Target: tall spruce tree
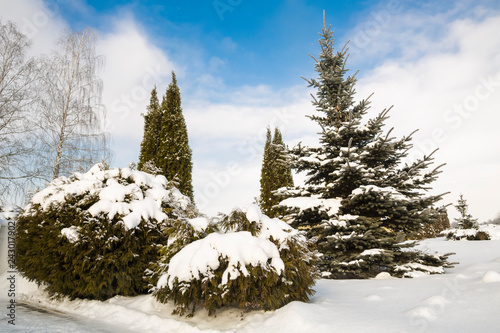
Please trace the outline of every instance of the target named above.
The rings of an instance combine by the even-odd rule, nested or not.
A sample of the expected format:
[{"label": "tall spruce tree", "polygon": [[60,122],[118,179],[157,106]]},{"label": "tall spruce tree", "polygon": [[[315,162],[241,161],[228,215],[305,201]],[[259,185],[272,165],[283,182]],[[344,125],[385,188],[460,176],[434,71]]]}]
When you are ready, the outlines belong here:
[{"label": "tall spruce tree", "polygon": [[261,187],[260,200],[260,207],[265,214],[271,217],[276,217],[283,213],[283,208],[273,207],[280,203],[281,198],[275,195],[273,192],[283,187],[293,187],[294,185],[288,153],[282,139],[282,135],[279,129],[275,127],[274,136],[273,138],[268,127],[267,133],[262,166],[260,183]]},{"label": "tall spruce tree", "polygon": [[160,144],[160,136],[162,124],[162,116],[158,99],[156,85],[151,93],[150,103],[145,114],[143,114],[144,118],[144,131],[143,140],[141,144],[139,157],[138,170],[145,171],[147,172],[148,166],[152,164],[156,166],[156,158]]},{"label": "tall spruce tree", "polygon": [[416,269],[430,273],[442,273],[448,264],[446,260],[448,255],[429,255],[413,249],[415,242],[403,242],[409,237],[437,219],[439,210],[430,209],[443,195],[427,195],[428,185],[436,179],[440,167],[427,170],[433,159],[431,154],[408,165],[401,162],[411,147],[411,135],[398,140],[391,136],[391,130],[384,133],[383,128],[389,109],[384,110],[373,119],[363,119],[369,107],[368,98],[355,103],[355,74],[348,77],[345,65],[348,51],[346,46],[339,51],[334,51],[333,32],[324,24],[320,41],[321,52],[314,66],[319,78],[306,81],[317,90],[312,102],[318,112],[310,118],[319,124],[322,130],[319,147],[295,147],[292,152],[293,163],[296,170],[308,173],[305,185],[294,189],[281,191],[280,195],[288,197],[280,204],[290,210],[286,218],[292,226],[308,230],[309,236],[315,240],[318,249],[323,255],[318,266],[325,278],[366,278],[373,277],[382,272],[387,272],[394,276],[411,276]]},{"label": "tall spruce tree", "polygon": [[194,203],[192,181],[192,152],[189,146],[188,134],[184,117],[182,113],[180,90],[177,84],[176,75],[172,71],[172,81],[168,87],[160,104],[157,95],[156,87],[152,90],[150,102],[145,115],[144,136],[141,146],[141,149],[138,166],[138,170],[149,172],[153,169],[156,174],[158,168],[168,180],[174,180],[182,194],[187,195]]}]

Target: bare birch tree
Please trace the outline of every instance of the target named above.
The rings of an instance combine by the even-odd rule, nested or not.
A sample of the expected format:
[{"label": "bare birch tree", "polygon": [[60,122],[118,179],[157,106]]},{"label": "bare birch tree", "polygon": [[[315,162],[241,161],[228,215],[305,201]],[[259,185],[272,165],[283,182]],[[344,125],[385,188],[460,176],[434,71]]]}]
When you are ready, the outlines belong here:
[{"label": "bare birch tree", "polygon": [[36,179],[40,169],[30,164],[30,157],[33,152],[33,143],[31,135],[31,130],[27,124],[26,119],[35,97],[32,84],[36,81],[36,63],[34,59],[28,59],[26,54],[30,47],[30,42],[27,37],[18,31],[16,26],[12,22],[0,23],[0,199],[4,199],[8,196],[15,196],[23,191],[25,185]]},{"label": "bare birch tree", "polygon": [[88,28],[80,32],[66,34],[58,41],[57,48],[50,56],[42,57],[40,69],[40,82],[37,114],[33,125],[36,129],[38,143],[37,152],[37,160],[40,165],[44,165],[46,172],[45,176],[47,181],[80,169],[85,170],[95,163],[108,157],[107,136],[103,131],[105,114],[105,109],[101,102],[102,88],[102,81],[97,75],[103,64],[103,58],[97,55],[95,50],[97,34]]}]

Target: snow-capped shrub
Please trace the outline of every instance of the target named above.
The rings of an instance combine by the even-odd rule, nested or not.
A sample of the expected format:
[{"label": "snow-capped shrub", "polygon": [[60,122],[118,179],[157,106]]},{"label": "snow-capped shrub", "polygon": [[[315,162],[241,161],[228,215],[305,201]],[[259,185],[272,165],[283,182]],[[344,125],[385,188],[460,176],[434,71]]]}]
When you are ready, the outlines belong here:
[{"label": "snow-capped shrub", "polygon": [[490,235],[487,231],[479,230],[475,228],[471,228],[469,229],[449,229],[442,231],[442,235],[446,236],[446,240],[457,240],[455,241],[464,240],[489,240],[491,239]]},{"label": "snow-capped shrub", "polygon": [[49,291],[77,298],[106,299],[115,295],[134,295],[148,291],[147,284],[144,278],[145,273],[159,257],[159,250],[167,240],[166,229],[172,221],[195,213],[195,209],[188,198],[183,195],[175,188],[171,187],[164,176],[155,176],[129,168],[117,169],[107,169],[103,164],[98,164],[85,174],[76,173],[69,177],[61,177],[54,180],[48,187],[34,195],[30,203],[18,218],[16,242],[17,268],[21,273],[29,279],[41,284],[46,284]]},{"label": "snow-capped shrub", "polygon": [[243,210],[237,209],[220,219],[217,226],[220,232],[213,232],[187,245],[165,262],[164,273],[160,278],[154,295],[161,302],[173,301],[177,306],[173,313],[182,315],[189,311],[191,316],[198,307],[207,308],[209,315],[213,315],[217,309],[226,306],[236,306],[240,308],[273,310],[293,301],[307,301],[314,292],[312,288],[318,275],[314,265],[316,254],[309,249],[310,243],[302,234],[279,219],[272,219],[262,214],[258,206],[252,205]]},{"label": "snow-capped shrub", "polygon": [[168,241],[167,245],[162,246],[160,250],[161,260],[153,264],[152,269],[148,272],[147,277],[150,289],[155,289],[159,276],[163,274],[171,258],[187,245],[197,240],[204,238],[208,234],[217,230],[217,226],[209,221],[210,220],[202,216],[194,218],[182,218],[171,221],[170,225],[165,232],[168,237]]},{"label": "snow-capped shrub", "polygon": [[210,233],[217,231],[217,226],[204,217],[198,217],[196,218],[174,220],[166,231],[169,237],[168,245],[163,247],[161,251],[164,261],[169,262],[172,257],[188,244],[205,237]]}]

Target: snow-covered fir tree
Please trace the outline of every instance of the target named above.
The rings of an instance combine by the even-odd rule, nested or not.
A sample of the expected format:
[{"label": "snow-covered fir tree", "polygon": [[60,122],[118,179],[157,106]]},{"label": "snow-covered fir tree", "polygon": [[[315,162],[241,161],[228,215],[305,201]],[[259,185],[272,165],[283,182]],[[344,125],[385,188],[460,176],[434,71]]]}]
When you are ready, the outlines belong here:
[{"label": "snow-covered fir tree", "polygon": [[478,227],[477,220],[477,219],[472,217],[472,215],[468,213],[468,205],[462,194],[461,193],[457,204],[455,207],[458,211],[460,213],[460,217],[455,219],[456,224],[459,229],[469,229],[476,228]]},{"label": "snow-covered fir tree", "polygon": [[287,150],[283,142],[282,135],[279,129],[275,127],[274,138],[271,134],[271,131],[268,127],[262,166],[260,183],[261,187],[260,196],[260,206],[263,212],[270,217],[278,217],[283,210],[273,206],[279,204],[281,198],[272,193],[282,187],[290,187],[294,186],[290,162]]},{"label": "snow-covered fir tree", "polygon": [[455,218],[454,227],[443,231],[442,234],[445,235],[447,240],[490,240],[492,235],[486,230],[481,230],[477,222],[477,219],[468,213],[468,203],[461,193],[457,205],[454,206],[460,214],[460,218]]},{"label": "snow-covered fir tree", "polygon": [[180,90],[177,84],[176,75],[172,71],[172,81],[168,87],[161,103],[159,103],[157,95],[156,88],[151,92],[151,100],[147,112],[144,116],[145,120],[144,134],[138,167],[142,171],[147,162],[151,162],[156,167],[162,170],[163,174],[168,180],[176,180],[179,190],[193,201],[192,172],[192,152],[189,146],[188,134],[184,117],[182,113]]},{"label": "snow-covered fir tree", "polygon": [[391,135],[391,130],[384,132],[383,127],[390,109],[385,109],[372,119],[364,119],[370,104],[368,98],[358,102],[354,100],[356,77],[348,74],[346,63],[348,50],[346,46],[339,51],[334,50],[333,32],[324,25],[319,42],[322,49],[314,67],[319,78],[306,81],[317,90],[312,102],[318,112],[309,118],[321,125],[320,147],[297,147],[292,150],[294,168],[307,174],[304,186],[280,190],[278,194],[285,198],[280,205],[289,209],[286,219],[292,226],[307,230],[310,237],[316,241],[317,248],[323,255],[318,266],[325,278],[370,278],[384,271],[394,276],[411,276],[415,270],[431,273],[442,273],[447,265],[447,255],[425,254],[413,248],[415,243],[407,240],[420,231],[425,225],[437,221],[439,210],[431,208],[443,195],[428,195],[427,190],[440,172],[440,167],[429,169],[433,159],[431,154],[409,164],[402,164],[411,146],[411,134],[398,140]]}]

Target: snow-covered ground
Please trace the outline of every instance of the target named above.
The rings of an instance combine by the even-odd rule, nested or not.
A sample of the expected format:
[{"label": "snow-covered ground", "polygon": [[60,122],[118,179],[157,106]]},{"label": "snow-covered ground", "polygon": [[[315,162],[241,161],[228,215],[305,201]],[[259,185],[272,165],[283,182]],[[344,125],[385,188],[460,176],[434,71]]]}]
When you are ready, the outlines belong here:
[{"label": "snow-covered ground", "polygon": [[489,236],[491,240],[500,240],[500,225],[490,224],[481,224],[478,229],[473,228],[467,229],[463,229],[451,228],[444,231],[440,234],[445,236],[450,232],[454,234],[458,238],[467,238],[467,236],[475,236],[478,231],[486,232]]},{"label": "snow-covered ground", "polygon": [[[424,240],[419,247],[444,253],[455,252],[450,261],[461,262],[455,268],[447,269],[444,275],[426,275],[411,279],[400,279],[394,278],[363,280],[319,280],[315,288],[317,292],[310,303],[293,302],[274,312],[253,311],[247,312],[236,309],[228,309],[218,312],[216,318],[208,317],[206,312],[198,310],[193,318],[172,316],[173,304],[161,304],[149,295],[134,297],[115,297],[105,302],[81,300],[51,300],[43,290],[17,275],[16,301],[89,318],[105,324],[123,327],[126,331],[149,332],[349,332],[498,332],[500,328],[500,240],[480,241],[446,241],[442,238]],[[0,297],[2,301],[1,312],[5,312],[5,300],[8,280],[4,273],[0,278]],[[1,332],[7,323],[6,317],[2,313]],[[15,320],[22,322],[22,312]]]}]

